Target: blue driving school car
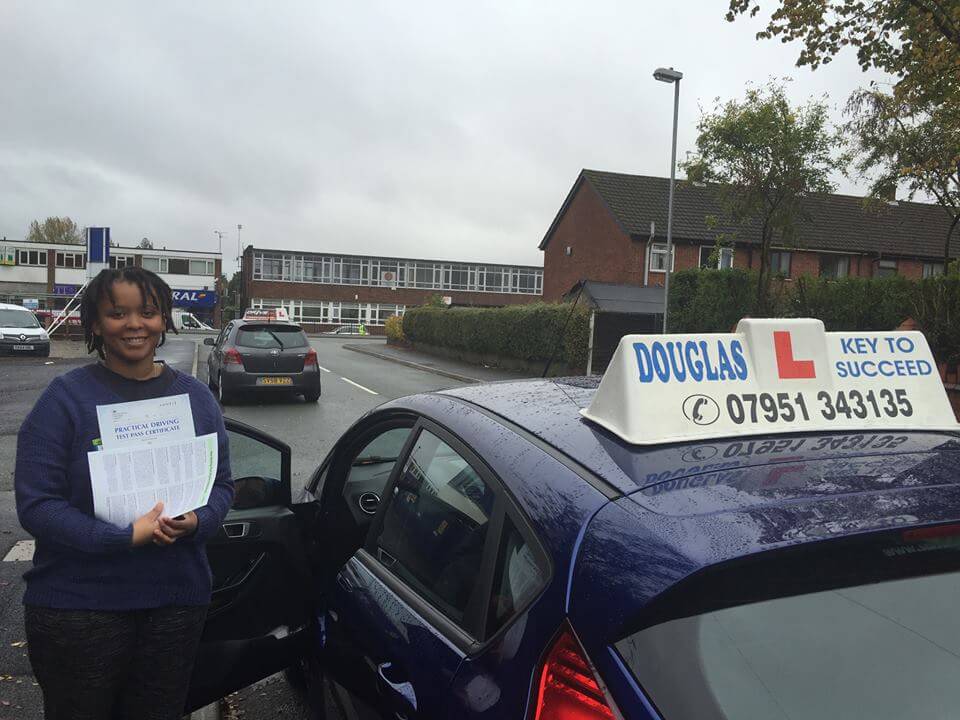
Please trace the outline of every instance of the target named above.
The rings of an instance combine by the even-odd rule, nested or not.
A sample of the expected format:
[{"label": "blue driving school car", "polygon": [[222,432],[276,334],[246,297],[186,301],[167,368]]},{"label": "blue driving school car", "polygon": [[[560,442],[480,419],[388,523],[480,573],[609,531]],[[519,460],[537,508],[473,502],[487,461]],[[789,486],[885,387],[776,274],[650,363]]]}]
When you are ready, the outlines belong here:
[{"label": "blue driving school car", "polygon": [[[960,434],[938,379],[919,372],[930,351],[917,333],[897,333],[891,345],[878,333],[872,357],[843,357],[844,340],[813,321],[743,321],[735,334],[705,336],[625,336],[605,376],[498,383],[418,395],[386,403],[354,424],[315,472],[300,503],[290,503],[290,449],[278,440],[228,419],[237,497],[220,535],[208,544],[216,588],[190,692],[193,708],[284,668],[303,686],[317,715],[333,702],[347,718],[452,718],[762,720],[808,718],[952,718],[960,716],[960,614]],[[902,368],[898,375],[838,379],[837,362],[854,362]]]}]

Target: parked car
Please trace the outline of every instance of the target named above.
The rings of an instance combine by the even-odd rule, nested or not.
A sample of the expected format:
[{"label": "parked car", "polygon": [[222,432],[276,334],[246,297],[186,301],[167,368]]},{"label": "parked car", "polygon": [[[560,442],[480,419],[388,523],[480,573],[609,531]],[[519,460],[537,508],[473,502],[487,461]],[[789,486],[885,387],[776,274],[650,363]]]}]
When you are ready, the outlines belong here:
[{"label": "parked car", "polygon": [[224,405],[244,394],[278,392],[303,395],[308,402],[316,402],[321,394],[321,375],[316,352],[310,347],[307,337],[299,326],[286,322],[272,322],[234,320],[227,324],[216,338],[204,338],[204,344],[213,346],[208,359],[208,385]]},{"label": "parked car", "polygon": [[366,335],[368,334],[364,325],[358,324],[348,324],[339,326],[330,331],[322,334],[331,335]]},{"label": "parked car", "polygon": [[33,312],[19,305],[0,303],[0,354],[50,356],[50,340],[46,331],[42,326]]},{"label": "parked car", "polygon": [[956,661],[960,623],[953,602],[960,584],[960,431],[801,432],[643,445],[632,444],[580,415],[597,394],[597,377],[498,383],[427,393],[388,402],[352,425],[316,470],[298,504],[291,504],[291,449],[279,440],[227,419],[238,500],[208,548],[216,586],[191,688],[191,709],[293,664],[317,713],[331,694],[352,718],[703,719],[808,717],[947,717],[960,701]]}]

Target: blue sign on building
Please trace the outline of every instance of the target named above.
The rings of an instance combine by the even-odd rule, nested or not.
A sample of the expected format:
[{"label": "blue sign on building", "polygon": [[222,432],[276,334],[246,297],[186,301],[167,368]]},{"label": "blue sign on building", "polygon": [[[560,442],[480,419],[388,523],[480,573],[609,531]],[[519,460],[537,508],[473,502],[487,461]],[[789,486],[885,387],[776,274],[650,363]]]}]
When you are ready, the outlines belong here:
[{"label": "blue sign on building", "polygon": [[198,290],[172,289],[174,307],[189,308],[215,308],[217,304],[217,295],[216,291]]}]

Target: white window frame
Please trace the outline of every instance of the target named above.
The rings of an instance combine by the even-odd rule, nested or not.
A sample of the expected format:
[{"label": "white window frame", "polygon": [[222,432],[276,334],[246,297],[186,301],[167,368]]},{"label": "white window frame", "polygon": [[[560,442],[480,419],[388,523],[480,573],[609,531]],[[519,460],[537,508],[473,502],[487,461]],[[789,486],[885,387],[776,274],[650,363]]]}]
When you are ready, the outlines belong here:
[{"label": "white window frame", "polygon": [[943,262],[924,262],[922,270],[922,278],[926,279],[946,274],[945,273],[945,267]]},{"label": "white window frame", "polygon": [[[654,258],[667,255],[667,243],[650,243],[649,250],[649,272],[654,273],[666,273],[665,268],[654,267]],[[670,272],[675,272],[675,262],[676,254],[675,247],[671,253],[671,263]],[[664,260],[664,265],[666,264]]]},{"label": "white window frame", "polygon": [[[698,268],[704,269],[703,255],[704,251],[709,251],[708,258],[709,260],[709,254],[712,254],[714,250],[718,250],[717,260],[717,264],[707,269],[730,269],[734,267],[734,263],[735,255],[734,248],[725,246],[716,246],[700,245]],[[725,258],[729,260],[728,264],[723,263]]]},{"label": "white window frame", "polygon": [[[35,250],[20,248],[18,254],[17,261],[17,265],[29,267],[46,267],[48,259],[48,250]],[[37,263],[30,262],[30,253],[32,252],[37,253]]]}]

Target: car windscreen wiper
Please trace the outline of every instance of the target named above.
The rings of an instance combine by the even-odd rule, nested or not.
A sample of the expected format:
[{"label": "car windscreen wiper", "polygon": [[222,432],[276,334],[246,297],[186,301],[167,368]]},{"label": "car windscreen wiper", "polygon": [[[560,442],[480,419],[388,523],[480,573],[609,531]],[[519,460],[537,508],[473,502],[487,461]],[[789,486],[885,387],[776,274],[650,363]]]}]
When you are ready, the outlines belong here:
[{"label": "car windscreen wiper", "polygon": [[283,343],[280,339],[278,335],[273,332],[269,330],[265,330],[279,345],[281,350],[286,349]]},{"label": "car windscreen wiper", "polygon": [[391,457],[371,455],[358,458],[353,461],[352,466],[360,466],[385,463],[390,462],[394,462],[399,458],[395,457]]}]

